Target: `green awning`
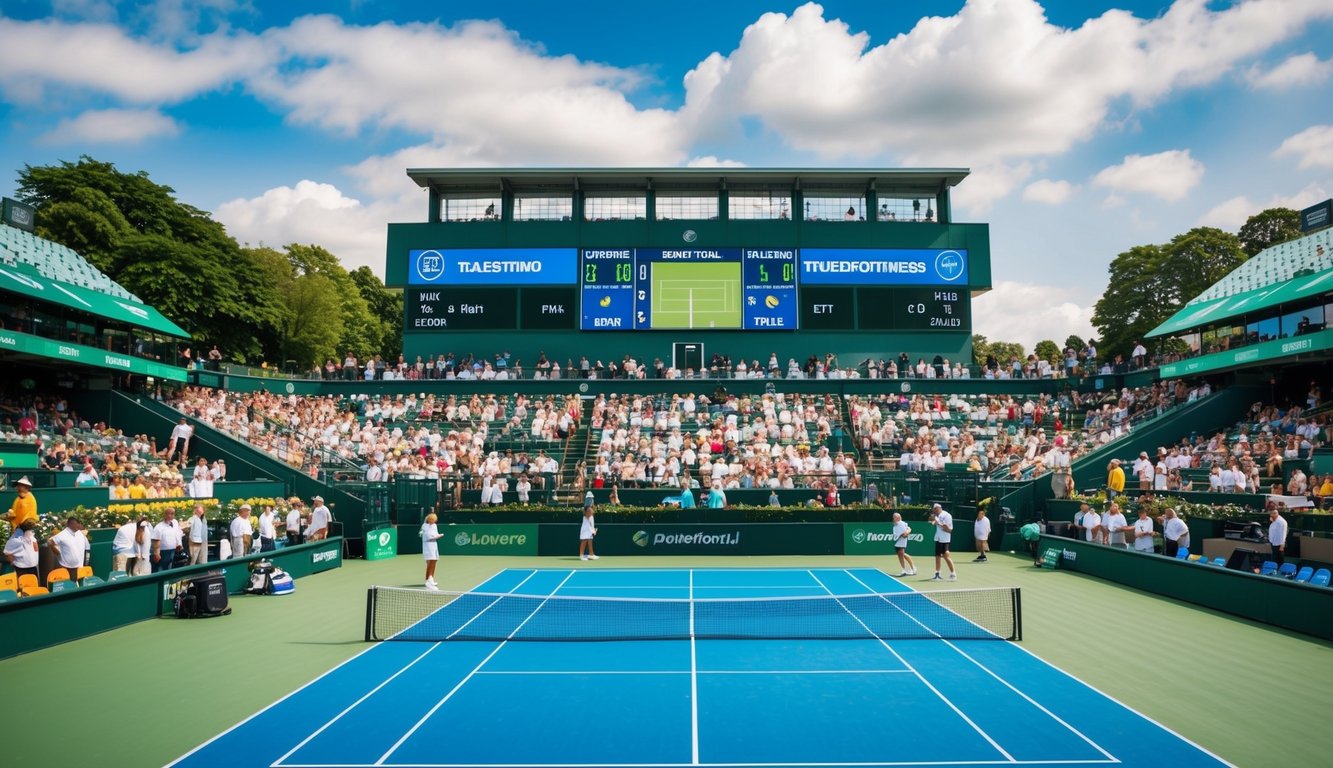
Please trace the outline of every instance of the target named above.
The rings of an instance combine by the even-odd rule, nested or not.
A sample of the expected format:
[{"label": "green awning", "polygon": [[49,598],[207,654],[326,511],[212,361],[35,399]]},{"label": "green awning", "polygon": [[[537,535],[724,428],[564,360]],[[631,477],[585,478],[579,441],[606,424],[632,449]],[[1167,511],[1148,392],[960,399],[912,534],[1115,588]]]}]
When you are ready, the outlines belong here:
[{"label": "green awning", "polygon": [[170,336],[189,338],[189,334],[172,322],[151,306],[129,299],[111,296],[78,286],[49,279],[30,270],[0,265],[0,291],[15,293],[31,299],[48,302],[102,317],[118,323],[146,329]]},{"label": "green awning", "polygon": [[1333,291],[1333,268],[1313,274],[1294,278],[1262,288],[1249,291],[1222,298],[1187,305],[1162,324],[1147,334],[1149,338],[1177,334],[1186,331],[1216,325],[1225,320],[1239,318],[1245,315],[1286,304],[1297,302]]}]

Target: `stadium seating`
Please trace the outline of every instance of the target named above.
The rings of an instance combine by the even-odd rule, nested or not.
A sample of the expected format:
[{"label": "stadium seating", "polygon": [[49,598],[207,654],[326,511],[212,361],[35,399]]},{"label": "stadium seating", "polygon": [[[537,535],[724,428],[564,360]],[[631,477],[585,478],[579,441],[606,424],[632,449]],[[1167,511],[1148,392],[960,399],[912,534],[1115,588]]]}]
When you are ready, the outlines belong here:
[{"label": "stadium seating", "polygon": [[1176,557],[1181,560],[1187,560],[1190,555],[1188,548],[1182,547],[1178,549]]},{"label": "stadium seating", "polygon": [[[1333,266],[1333,229],[1326,229],[1301,238],[1271,246],[1247,260],[1222,279],[1210,287],[1189,303],[1197,303],[1225,297],[1261,288],[1290,279],[1298,272],[1306,270],[1321,271]],[[1319,252],[1319,246],[1323,246],[1323,256]]]},{"label": "stadium seating", "polygon": [[1284,578],[1291,579],[1295,577],[1297,570],[1295,564],[1287,562],[1289,563],[1283,563],[1279,569],[1277,575]]},{"label": "stadium seating", "polygon": [[21,598],[19,595],[14,589],[4,589],[0,591],[0,604],[15,601]]},{"label": "stadium seating", "polygon": [[68,247],[46,240],[26,231],[8,226],[0,226],[0,260],[11,265],[26,265],[46,278],[79,286],[108,295],[138,302],[138,298],[91,265],[86,259]]},{"label": "stadium seating", "polygon": [[1295,581],[1302,583],[1310,581],[1313,577],[1314,569],[1310,566],[1302,566],[1295,577]]},{"label": "stadium seating", "polygon": [[1278,564],[1274,561],[1264,561],[1261,567],[1260,574],[1266,576],[1275,576],[1278,572]]},{"label": "stadium seating", "polygon": [[69,570],[63,568],[54,568],[47,574],[46,583],[47,588],[50,589],[58,582],[70,580]]},{"label": "stadium seating", "polygon": [[1330,584],[1330,570],[1326,568],[1320,568],[1313,574],[1310,583],[1315,586],[1328,587]]},{"label": "stadium seating", "polygon": [[10,573],[0,574],[0,590],[6,590],[17,591],[18,587],[18,580],[17,573]]}]

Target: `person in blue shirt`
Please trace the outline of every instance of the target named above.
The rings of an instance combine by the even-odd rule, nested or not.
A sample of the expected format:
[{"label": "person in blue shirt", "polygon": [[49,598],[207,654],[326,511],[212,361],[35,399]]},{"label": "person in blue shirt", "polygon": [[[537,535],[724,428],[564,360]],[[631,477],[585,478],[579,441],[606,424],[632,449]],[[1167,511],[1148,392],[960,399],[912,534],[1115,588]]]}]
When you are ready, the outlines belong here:
[{"label": "person in blue shirt", "polygon": [[709,492],[707,500],[707,507],[711,509],[720,509],[725,508],[727,503],[725,494],[720,486],[715,486]]},{"label": "person in blue shirt", "polygon": [[679,505],[681,509],[696,508],[696,502],[692,490],[688,486],[683,488],[679,498]]}]

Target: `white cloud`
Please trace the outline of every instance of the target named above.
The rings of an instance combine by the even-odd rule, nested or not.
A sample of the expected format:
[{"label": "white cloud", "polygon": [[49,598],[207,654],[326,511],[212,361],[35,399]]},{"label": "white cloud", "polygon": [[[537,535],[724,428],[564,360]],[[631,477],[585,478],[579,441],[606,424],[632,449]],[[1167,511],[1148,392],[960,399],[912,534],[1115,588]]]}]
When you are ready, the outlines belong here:
[{"label": "white cloud", "polygon": [[999,162],[991,162],[972,170],[966,180],[953,190],[951,200],[957,210],[971,216],[985,215],[996,201],[1006,196],[1033,173],[1034,167],[1029,161],[1011,164]]},{"label": "white cloud", "polygon": [[1036,0],[970,0],[955,16],[922,18],[912,30],[874,47],[867,32],[856,32],[810,3],[790,14],[767,13],[746,29],[735,51],[710,55],[686,76],[687,100],[682,115],[700,135],[736,134],[741,118],[755,117],[794,147],[828,157],[892,155],[911,163],[981,163],[1057,154],[1090,137],[1104,123],[1112,104],[1151,105],[1176,88],[1214,82],[1234,65],[1305,29],[1310,20],[1333,15],[1333,5],[1321,0],[1256,0],[1213,11],[1205,0],[1180,0],[1159,17],[1145,20],[1115,9],[1070,30],[1051,24]]},{"label": "white cloud", "polygon": [[55,128],[40,137],[39,142],[46,144],[123,143],[137,143],[152,138],[174,137],[179,134],[180,128],[176,121],[154,109],[105,109],[85,112],[73,118],[62,119]]},{"label": "white cloud", "polygon": [[730,168],[741,168],[746,167],[746,163],[736,160],[720,158],[712,155],[693,157],[686,164],[687,167]]},{"label": "white cloud", "polygon": [[973,301],[973,327],[976,333],[984,335],[991,341],[1019,342],[1030,352],[1039,340],[1050,339],[1061,345],[1071,333],[1086,339],[1095,335],[1091,322],[1093,298],[1086,300],[1085,304],[1076,303],[1067,288],[1050,285],[1012,281],[999,281],[990,292]]},{"label": "white cloud", "polygon": [[1065,203],[1073,194],[1076,188],[1070,182],[1063,180],[1040,179],[1028,185],[1023,191],[1023,200],[1050,205],[1059,205]]},{"label": "white cloud", "polygon": [[48,99],[52,90],[68,89],[104,94],[134,104],[171,103],[228,85],[249,74],[264,69],[272,57],[273,47],[246,33],[218,33],[202,37],[196,46],[182,52],[171,46],[132,39],[124,30],[106,24],[86,23],[72,24],[54,20],[20,21],[0,17],[0,70],[6,74],[0,81],[0,94],[22,104],[38,104]]},{"label": "white cloud", "polygon": [[402,200],[367,204],[346,196],[336,186],[303,179],[293,187],[285,186],[273,188],[254,198],[232,200],[219,205],[214,215],[238,241],[254,246],[264,245],[280,248],[292,243],[308,243],[321,245],[338,257],[349,271],[363,265],[383,277],[386,249],[386,221],[424,220],[425,200],[422,196],[419,210],[408,210],[409,206]]},{"label": "white cloud", "polygon": [[1303,189],[1290,196],[1272,195],[1266,202],[1252,201],[1247,196],[1237,196],[1218,204],[1201,216],[1197,223],[1202,226],[1212,226],[1231,231],[1238,231],[1248,218],[1264,210],[1276,207],[1282,207],[1299,210],[1331,197],[1328,189],[1318,183],[1311,183]]},{"label": "white cloud", "polygon": [[1128,155],[1120,164],[1105,168],[1096,174],[1092,181],[1095,186],[1107,188],[1116,193],[1137,193],[1151,195],[1169,202],[1180,201],[1202,179],[1205,169],[1202,163],[1192,158],[1189,150],[1171,150],[1149,155]]},{"label": "white cloud", "polygon": [[1277,158],[1293,155],[1298,156],[1298,169],[1315,168],[1333,168],[1333,125],[1315,125],[1286,139],[1272,155]]},{"label": "white cloud", "polygon": [[1326,80],[1333,71],[1333,61],[1322,61],[1314,53],[1305,53],[1289,57],[1276,67],[1265,71],[1256,65],[1247,71],[1246,78],[1253,87],[1261,89],[1284,89],[1296,87],[1316,85]]}]

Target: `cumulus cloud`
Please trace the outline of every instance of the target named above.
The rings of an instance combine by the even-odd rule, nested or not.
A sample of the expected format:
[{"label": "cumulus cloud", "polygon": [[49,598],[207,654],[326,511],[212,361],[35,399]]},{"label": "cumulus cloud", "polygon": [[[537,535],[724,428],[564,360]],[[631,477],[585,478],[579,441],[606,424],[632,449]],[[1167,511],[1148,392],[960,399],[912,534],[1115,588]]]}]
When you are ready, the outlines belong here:
[{"label": "cumulus cloud", "polygon": [[1315,181],[1292,195],[1274,195],[1268,198],[1267,202],[1252,200],[1246,196],[1237,196],[1218,204],[1201,216],[1197,223],[1202,226],[1212,226],[1231,231],[1238,231],[1248,218],[1264,210],[1277,207],[1282,207],[1299,210],[1331,197],[1329,190]]},{"label": "cumulus cloud", "polygon": [[1298,165],[1299,169],[1316,168],[1333,168],[1333,125],[1315,125],[1286,139],[1272,155],[1276,158],[1294,155],[1298,157]]},{"label": "cumulus cloud", "polygon": [[172,118],[154,109],[105,109],[85,112],[75,117],[61,120],[55,128],[40,137],[40,143],[56,145],[64,144],[137,143],[152,138],[174,137],[180,133],[180,127]]},{"label": "cumulus cloud", "polygon": [[1051,205],[1060,205],[1067,201],[1073,194],[1075,188],[1070,182],[1063,180],[1040,179],[1028,185],[1023,191],[1023,200]]},{"label": "cumulus cloud", "polygon": [[736,50],[710,55],[686,76],[687,100],[682,114],[702,135],[735,132],[741,119],[754,116],[796,148],[828,157],[890,155],[914,164],[945,157],[970,163],[1058,154],[1095,133],[1114,103],[1125,101],[1136,107],[1151,105],[1175,88],[1213,82],[1238,63],[1301,31],[1310,20],[1333,15],[1333,6],[1318,0],[1256,0],[1213,11],[1205,0],[1180,0],[1157,18],[1145,20],[1115,9],[1070,30],[1050,23],[1036,0],[971,0],[955,16],[922,18],[911,31],[872,47],[869,35],[825,15],[821,6],[811,3],[790,14],[767,13],[746,29]]},{"label": "cumulus cloud", "polygon": [[1105,168],[1096,174],[1092,181],[1095,186],[1106,188],[1115,193],[1135,193],[1151,195],[1168,202],[1180,201],[1202,179],[1205,169],[1203,164],[1191,157],[1189,150],[1171,150],[1149,155],[1128,155],[1120,164]]},{"label": "cumulus cloud", "polygon": [[68,23],[56,20],[24,21],[0,18],[0,70],[6,74],[0,81],[0,94],[20,104],[40,104],[53,91],[70,90],[107,95],[132,104],[172,103],[237,82],[244,77],[264,69],[275,53],[274,47],[249,34],[221,32],[205,36],[187,50],[133,38],[123,29],[104,23]]},{"label": "cumulus cloud", "polygon": [[952,202],[958,210],[972,216],[985,215],[996,201],[1006,196],[1027,179],[1034,171],[1033,163],[1025,162],[1013,163],[993,162],[973,169],[967,179],[952,192]]},{"label": "cumulus cloud", "polygon": [[1019,342],[1030,352],[1039,340],[1050,339],[1061,345],[1068,335],[1074,334],[1086,339],[1096,334],[1090,322],[1096,297],[1072,296],[1069,288],[1014,281],[999,281],[991,291],[973,301],[973,329],[993,341]]},{"label": "cumulus cloud", "polygon": [[1288,57],[1281,64],[1266,71],[1256,65],[1247,71],[1246,78],[1253,87],[1261,89],[1280,89],[1316,85],[1325,81],[1333,70],[1333,61],[1322,61],[1314,53],[1305,53]]},{"label": "cumulus cloud", "polygon": [[321,245],[340,258],[344,266],[350,270],[365,265],[383,277],[386,248],[386,221],[424,220],[424,196],[419,210],[409,210],[405,200],[381,201],[365,204],[348,196],[331,184],[302,180],[295,185],[271,188],[258,197],[233,199],[220,205],[214,215],[238,241],[254,246],[264,245],[280,248],[292,243],[309,243]]}]

